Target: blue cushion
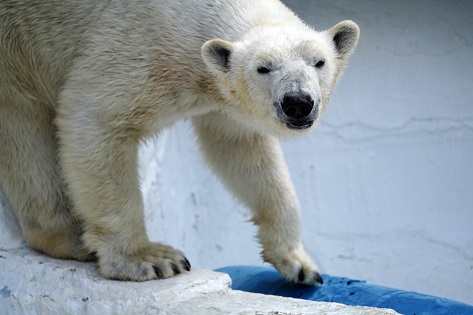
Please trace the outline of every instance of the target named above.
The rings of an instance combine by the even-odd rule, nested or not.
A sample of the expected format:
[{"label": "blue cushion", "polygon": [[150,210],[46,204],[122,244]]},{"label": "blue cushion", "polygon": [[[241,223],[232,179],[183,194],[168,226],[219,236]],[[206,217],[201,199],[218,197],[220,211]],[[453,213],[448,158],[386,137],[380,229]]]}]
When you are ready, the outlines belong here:
[{"label": "blue cushion", "polygon": [[429,314],[444,315],[473,315],[473,306],[447,299],[370,284],[365,281],[323,275],[324,285],[316,287],[290,283],[285,279],[272,267],[256,266],[230,266],[215,270],[229,274],[232,280],[232,289],[249,292],[266,294],[317,301],[334,302],[357,306],[366,306],[393,309],[401,314],[412,315],[425,315]]}]

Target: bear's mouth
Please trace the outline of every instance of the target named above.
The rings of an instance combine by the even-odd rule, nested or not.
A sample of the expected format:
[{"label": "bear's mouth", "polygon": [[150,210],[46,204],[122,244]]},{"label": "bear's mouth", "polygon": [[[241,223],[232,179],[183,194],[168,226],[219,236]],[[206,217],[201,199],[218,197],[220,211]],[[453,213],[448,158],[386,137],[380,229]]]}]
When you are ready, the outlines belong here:
[{"label": "bear's mouth", "polygon": [[296,122],[286,123],[286,126],[290,129],[297,130],[301,130],[309,128],[313,125],[314,121],[312,120],[308,120],[310,121],[306,121]]}]

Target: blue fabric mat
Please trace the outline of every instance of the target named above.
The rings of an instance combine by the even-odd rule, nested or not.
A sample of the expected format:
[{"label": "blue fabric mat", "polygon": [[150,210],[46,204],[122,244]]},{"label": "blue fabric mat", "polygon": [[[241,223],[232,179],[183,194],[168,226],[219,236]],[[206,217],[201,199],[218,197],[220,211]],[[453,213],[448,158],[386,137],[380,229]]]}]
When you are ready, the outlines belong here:
[{"label": "blue fabric mat", "polygon": [[232,289],[249,292],[266,294],[317,301],[336,302],[350,305],[389,308],[406,315],[454,315],[473,315],[473,306],[447,299],[375,285],[368,284],[364,281],[323,275],[324,285],[317,287],[313,287],[291,283],[284,279],[274,268],[259,266],[230,266],[215,270],[229,274],[232,280]]}]

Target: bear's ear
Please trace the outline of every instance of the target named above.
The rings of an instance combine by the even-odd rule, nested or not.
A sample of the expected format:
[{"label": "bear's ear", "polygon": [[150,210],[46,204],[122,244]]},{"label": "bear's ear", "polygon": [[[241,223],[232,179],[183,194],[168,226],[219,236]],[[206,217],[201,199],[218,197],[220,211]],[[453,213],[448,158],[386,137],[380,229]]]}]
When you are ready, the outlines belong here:
[{"label": "bear's ear", "polygon": [[230,56],[232,53],[234,48],[232,43],[219,39],[214,39],[206,42],[201,48],[201,53],[204,61],[209,68],[214,71],[221,72],[228,72],[230,68]]},{"label": "bear's ear", "polygon": [[350,20],[346,20],[337,24],[331,28],[326,31],[335,44],[335,47],[341,58],[348,58],[354,50],[357,44],[360,34],[360,30],[357,24]]}]

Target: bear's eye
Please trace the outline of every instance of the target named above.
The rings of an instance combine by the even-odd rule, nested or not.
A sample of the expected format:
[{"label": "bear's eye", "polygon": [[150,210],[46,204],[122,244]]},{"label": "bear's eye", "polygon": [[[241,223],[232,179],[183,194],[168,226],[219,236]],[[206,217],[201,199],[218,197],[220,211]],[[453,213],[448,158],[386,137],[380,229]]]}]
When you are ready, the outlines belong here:
[{"label": "bear's eye", "polygon": [[315,65],[315,67],[320,69],[321,68],[324,66],[325,62],[324,60],[322,60],[318,61]]},{"label": "bear's eye", "polygon": [[258,73],[262,74],[266,74],[270,72],[270,69],[269,69],[265,67],[258,67],[257,70]]}]

